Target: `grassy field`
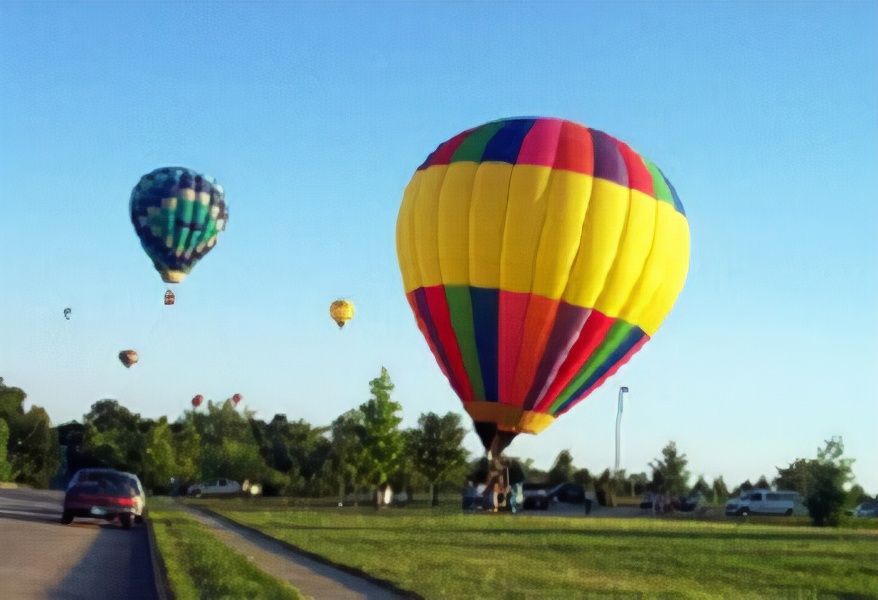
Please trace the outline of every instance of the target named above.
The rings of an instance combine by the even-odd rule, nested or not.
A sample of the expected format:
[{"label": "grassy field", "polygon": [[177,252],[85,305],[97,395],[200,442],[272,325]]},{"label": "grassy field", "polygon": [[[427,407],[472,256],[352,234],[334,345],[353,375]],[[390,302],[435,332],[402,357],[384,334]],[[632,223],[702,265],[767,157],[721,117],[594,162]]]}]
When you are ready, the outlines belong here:
[{"label": "grassy field", "polygon": [[150,517],[152,521],[158,548],[165,563],[171,588],[177,600],[215,600],[230,599],[300,600],[304,597],[289,584],[278,580],[262,572],[243,556],[225,546],[205,528],[168,502],[157,498],[151,498]]},{"label": "grassy field", "polygon": [[878,531],[871,529],[821,529],[805,526],[782,526],[741,521],[711,522],[678,519],[566,517],[495,514],[463,514],[451,507],[435,510],[291,507],[264,499],[259,502],[220,500],[199,502],[228,517],[338,563],[356,567],[428,598],[540,599],[565,598],[878,598]]}]

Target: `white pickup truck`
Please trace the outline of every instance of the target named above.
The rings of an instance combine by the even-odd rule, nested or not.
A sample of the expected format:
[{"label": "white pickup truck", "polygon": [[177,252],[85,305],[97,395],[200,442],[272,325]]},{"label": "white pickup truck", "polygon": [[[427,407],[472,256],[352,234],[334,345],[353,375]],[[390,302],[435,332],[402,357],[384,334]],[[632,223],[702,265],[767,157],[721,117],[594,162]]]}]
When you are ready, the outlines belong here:
[{"label": "white pickup truck", "polygon": [[190,486],[187,491],[187,495],[198,497],[210,495],[227,495],[240,494],[242,490],[241,484],[236,481],[224,478],[216,479],[195,484]]}]

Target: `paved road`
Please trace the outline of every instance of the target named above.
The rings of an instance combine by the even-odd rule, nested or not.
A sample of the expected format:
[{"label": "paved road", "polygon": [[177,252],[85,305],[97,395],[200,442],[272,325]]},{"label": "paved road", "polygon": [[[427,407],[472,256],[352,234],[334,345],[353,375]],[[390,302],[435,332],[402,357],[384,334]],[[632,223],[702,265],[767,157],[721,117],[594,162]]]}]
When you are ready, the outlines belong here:
[{"label": "paved road", "polygon": [[9,600],[153,600],[157,598],[145,526],[136,524],[130,531],[122,530],[119,524],[93,520],[75,520],[73,524],[65,526],[59,523],[63,494],[55,491],[0,488],[0,599]]}]

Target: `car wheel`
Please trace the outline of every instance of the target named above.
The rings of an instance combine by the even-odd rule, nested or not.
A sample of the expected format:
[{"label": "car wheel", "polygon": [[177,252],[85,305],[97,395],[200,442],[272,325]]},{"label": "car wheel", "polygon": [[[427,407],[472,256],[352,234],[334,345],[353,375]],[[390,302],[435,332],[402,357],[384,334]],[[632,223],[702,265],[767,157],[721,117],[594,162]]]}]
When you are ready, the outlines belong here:
[{"label": "car wheel", "polygon": [[197,498],[203,497],[202,496],[202,490],[198,489],[197,489],[193,491],[192,495]]},{"label": "car wheel", "polygon": [[60,522],[65,525],[72,523],[73,519],[73,514],[69,511],[64,511],[61,517]]},{"label": "car wheel", "polygon": [[793,510],[791,509],[787,509],[787,511],[785,513],[786,516],[792,516],[793,512]]},{"label": "car wheel", "polygon": [[127,514],[122,514],[119,518],[123,529],[131,529],[132,525],[132,520],[131,515]]},{"label": "car wheel", "polygon": [[749,514],[749,510],[747,509],[741,509],[740,514],[742,516],[748,516]]}]

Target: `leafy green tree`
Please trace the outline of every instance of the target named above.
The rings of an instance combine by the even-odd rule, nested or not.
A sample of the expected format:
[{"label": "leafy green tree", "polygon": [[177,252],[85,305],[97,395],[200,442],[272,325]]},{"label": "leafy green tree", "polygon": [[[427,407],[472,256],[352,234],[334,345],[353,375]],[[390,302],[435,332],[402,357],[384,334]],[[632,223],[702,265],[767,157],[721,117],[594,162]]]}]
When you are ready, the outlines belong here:
[{"label": "leafy green tree", "polygon": [[771,489],[771,485],[768,481],[765,475],[762,475],[753,486],[758,489]]},{"label": "leafy green tree", "polygon": [[872,501],[872,497],[868,495],[862,487],[858,484],[853,484],[846,494],[845,507],[852,508],[862,503]]},{"label": "leafy green tree", "polygon": [[12,479],[12,465],[7,460],[9,436],[10,433],[8,425],[4,419],[0,418],[0,482],[9,481]]},{"label": "leafy green tree", "polygon": [[837,464],[818,460],[812,465],[813,483],[809,495],[805,497],[805,503],[813,524],[817,526],[837,526],[840,522],[844,507],[846,496],[843,486],[844,476],[842,469]]},{"label": "leafy green tree", "polygon": [[600,476],[593,480],[596,495],[598,502],[601,506],[616,506],[615,498],[613,477],[609,467],[602,472]]},{"label": "leafy green tree", "polygon": [[806,498],[813,485],[813,472],[811,468],[811,460],[800,458],[794,461],[788,466],[784,468],[777,467],[778,474],[773,481],[776,489],[781,490],[796,491]]},{"label": "leafy green tree", "polygon": [[571,482],[576,471],[573,463],[573,459],[569,451],[565,449],[560,452],[557,457],[548,473],[548,484],[555,485]]},{"label": "leafy green tree", "polygon": [[572,476],[572,480],[573,482],[581,485],[586,488],[590,487],[592,484],[592,476],[587,468],[583,468],[575,471]]},{"label": "leafy green tree", "polygon": [[190,412],[188,418],[192,419],[201,441],[199,464],[201,479],[209,479],[224,477],[240,481],[262,482],[266,490],[274,493],[287,490],[289,485],[289,477],[269,467],[260,452],[260,447],[254,434],[252,423],[252,414],[238,412],[231,401],[216,402],[208,401],[205,412]]},{"label": "leafy green tree", "polygon": [[707,483],[703,476],[699,476],[695,484],[692,489],[692,492],[695,492],[699,494],[706,500],[709,502],[713,502],[714,491],[712,487]]},{"label": "leafy green tree", "polygon": [[175,478],[181,485],[180,491],[184,493],[187,486],[202,479],[200,468],[201,461],[202,439],[190,412],[184,419],[180,420],[171,427],[173,434],[172,441],[176,464]]},{"label": "leafy green tree", "polygon": [[751,491],[756,487],[747,479],[742,483],[738,486],[733,489],[731,493],[732,497],[739,497],[742,493]]},{"label": "leafy green tree", "polygon": [[9,466],[9,478],[14,481],[42,488],[48,487],[52,477],[56,475],[61,464],[61,451],[56,431],[52,426],[48,415],[43,408],[33,405],[26,413],[23,406],[27,396],[22,389],[6,385],[0,376],[0,420],[4,421],[8,427],[8,439],[5,445],[6,452],[6,462]]},{"label": "leafy green tree", "polygon": [[17,424],[19,428],[14,453],[10,452],[13,471],[16,475],[16,481],[29,484],[39,488],[46,488],[61,466],[61,449],[58,442],[57,431],[51,426],[51,422],[47,413],[42,407],[32,406],[19,420]]},{"label": "leafy green tree", "polygon": [[853,480],[852,465],[855,459],[843,458],[844,446],[842,438],[835,436],[826,441],[823,448],[818,450],[816,459],[798,458],[785,468],[778,468],[778,475],[774,481],[777,488],[797,491],[804,497],[812,522],[818,526],[834,526],[839,523],[849,494],[844,490]]},{"label": "leafy green tree", "polygon": [[140,415],[131,412],[116,400],[104,399],[93,404],[90,411],[84,417],[83,449],[89,455],[101,466],[142,474],[146,449],[143,435],[140,428]]},{"label": "leafy green tree", "polygon": [[437,483],[451,479],[461,479],[467,464],[468,453],[462,446],[466,431],[462,426],[459,415],[451,412],[441,416],[431,412],[419,417],[418,426],[408,437],[408,449],[415,468],[429,481],[431,505],[437,507],[439,503]]},{"label": "leafy green tree", "polygon": [[259,453],[257,444],[228,439],[223,441],[219,446],[212,447],[212,451],[202,456],[202,474],[204,479],[212,479],[220,477],[226,477],[241,482],[246,480],[259,481],[270,479],[276,484],[273,476]]},{"label": "leafy green tree", "polygon": [[357,490],[362,479],[363,435],[363,413],[358,409],[353,409],[339,416],[331,425],[331,446],[330,459],[332,470],[332,475],[339,487],[339,503],[343,502],[346,492],[350,490]]},{"label": "leafy green tree", "polygon": [[656,459],[650,463],[653,473],[653,483],[659,492],[677,496],[685,495],[688,490],[689,473],[686,469],[688,460],[685,454],[679,454],[675,441],[670,441],[662,451],[663,459]]},{"label": "leafy green tree", "polygon": [[649,481],[649,477],[643,472],[639,473],[635,473],[628,476],[628,484],[631,489],[631,495],[636,496],[642,495],[646,491]]},{"label": "leafy green tree", "polygon": [[837,526],[840,522],[843,513],[846,497],[845,486],[853,480],[852,467],[854,459],[842,457],[844,450],[843,439],[839,436],[833,436],[830,440],[826,440],[824,448],[818,450],[817,459],[810,463],[812,485],[808,493],[805,497],[805,503],[812,521],[816,526]]},{"label": "leafy green tree", "polygon": [[175,456],[173,434],[167,422],[167,417],[163,416],[145,433],[145,460],[142,474],[144,486],[156,493],[163,493],[169,489],[171,478],[177,476],[177,466]]},{"label": "leafy green tree", "polygon": [[327,436],[329,428],[324,426],[314,427],[302,419],[286,423],[283,435],[291,462],[299,480],[303,481],[303,491],[314,496],[321,496],[332,491],[324,477],[330,470],[329,459],[331,451],[331,443]]},{"label": "leafy green tree", "polygon": [[396,467],[388,479],[388,483],[394,491],[398,491],[406,490],[411,491],[415,486],[425,488],[429,487],[429,483],[416,467],[412,450],[417,433],[415,428],[402,430],[401,432],[403,439],[403,451],[397,460]]},{"label": "leafy green tree", "polygon": [[713,501],[718,504],[723,504],[730,498],[730,494],[726,484],[722,476],[715,478],[712,485],[713,497]]},{"label": "leafy green tree", "polygon": [[390,399],[390,394],[394,388],[386,368],[382,367],[380,376],[370,381],[371,399],[360,406],[359,409],[363,416],[363,455],[362,459],[364,483],[381,488],[387,483],[388,479],[398,467],[398,462],[404,450],[404,436],[399,428],[402,418],[398,413],[403,409],[400,404]]}]

